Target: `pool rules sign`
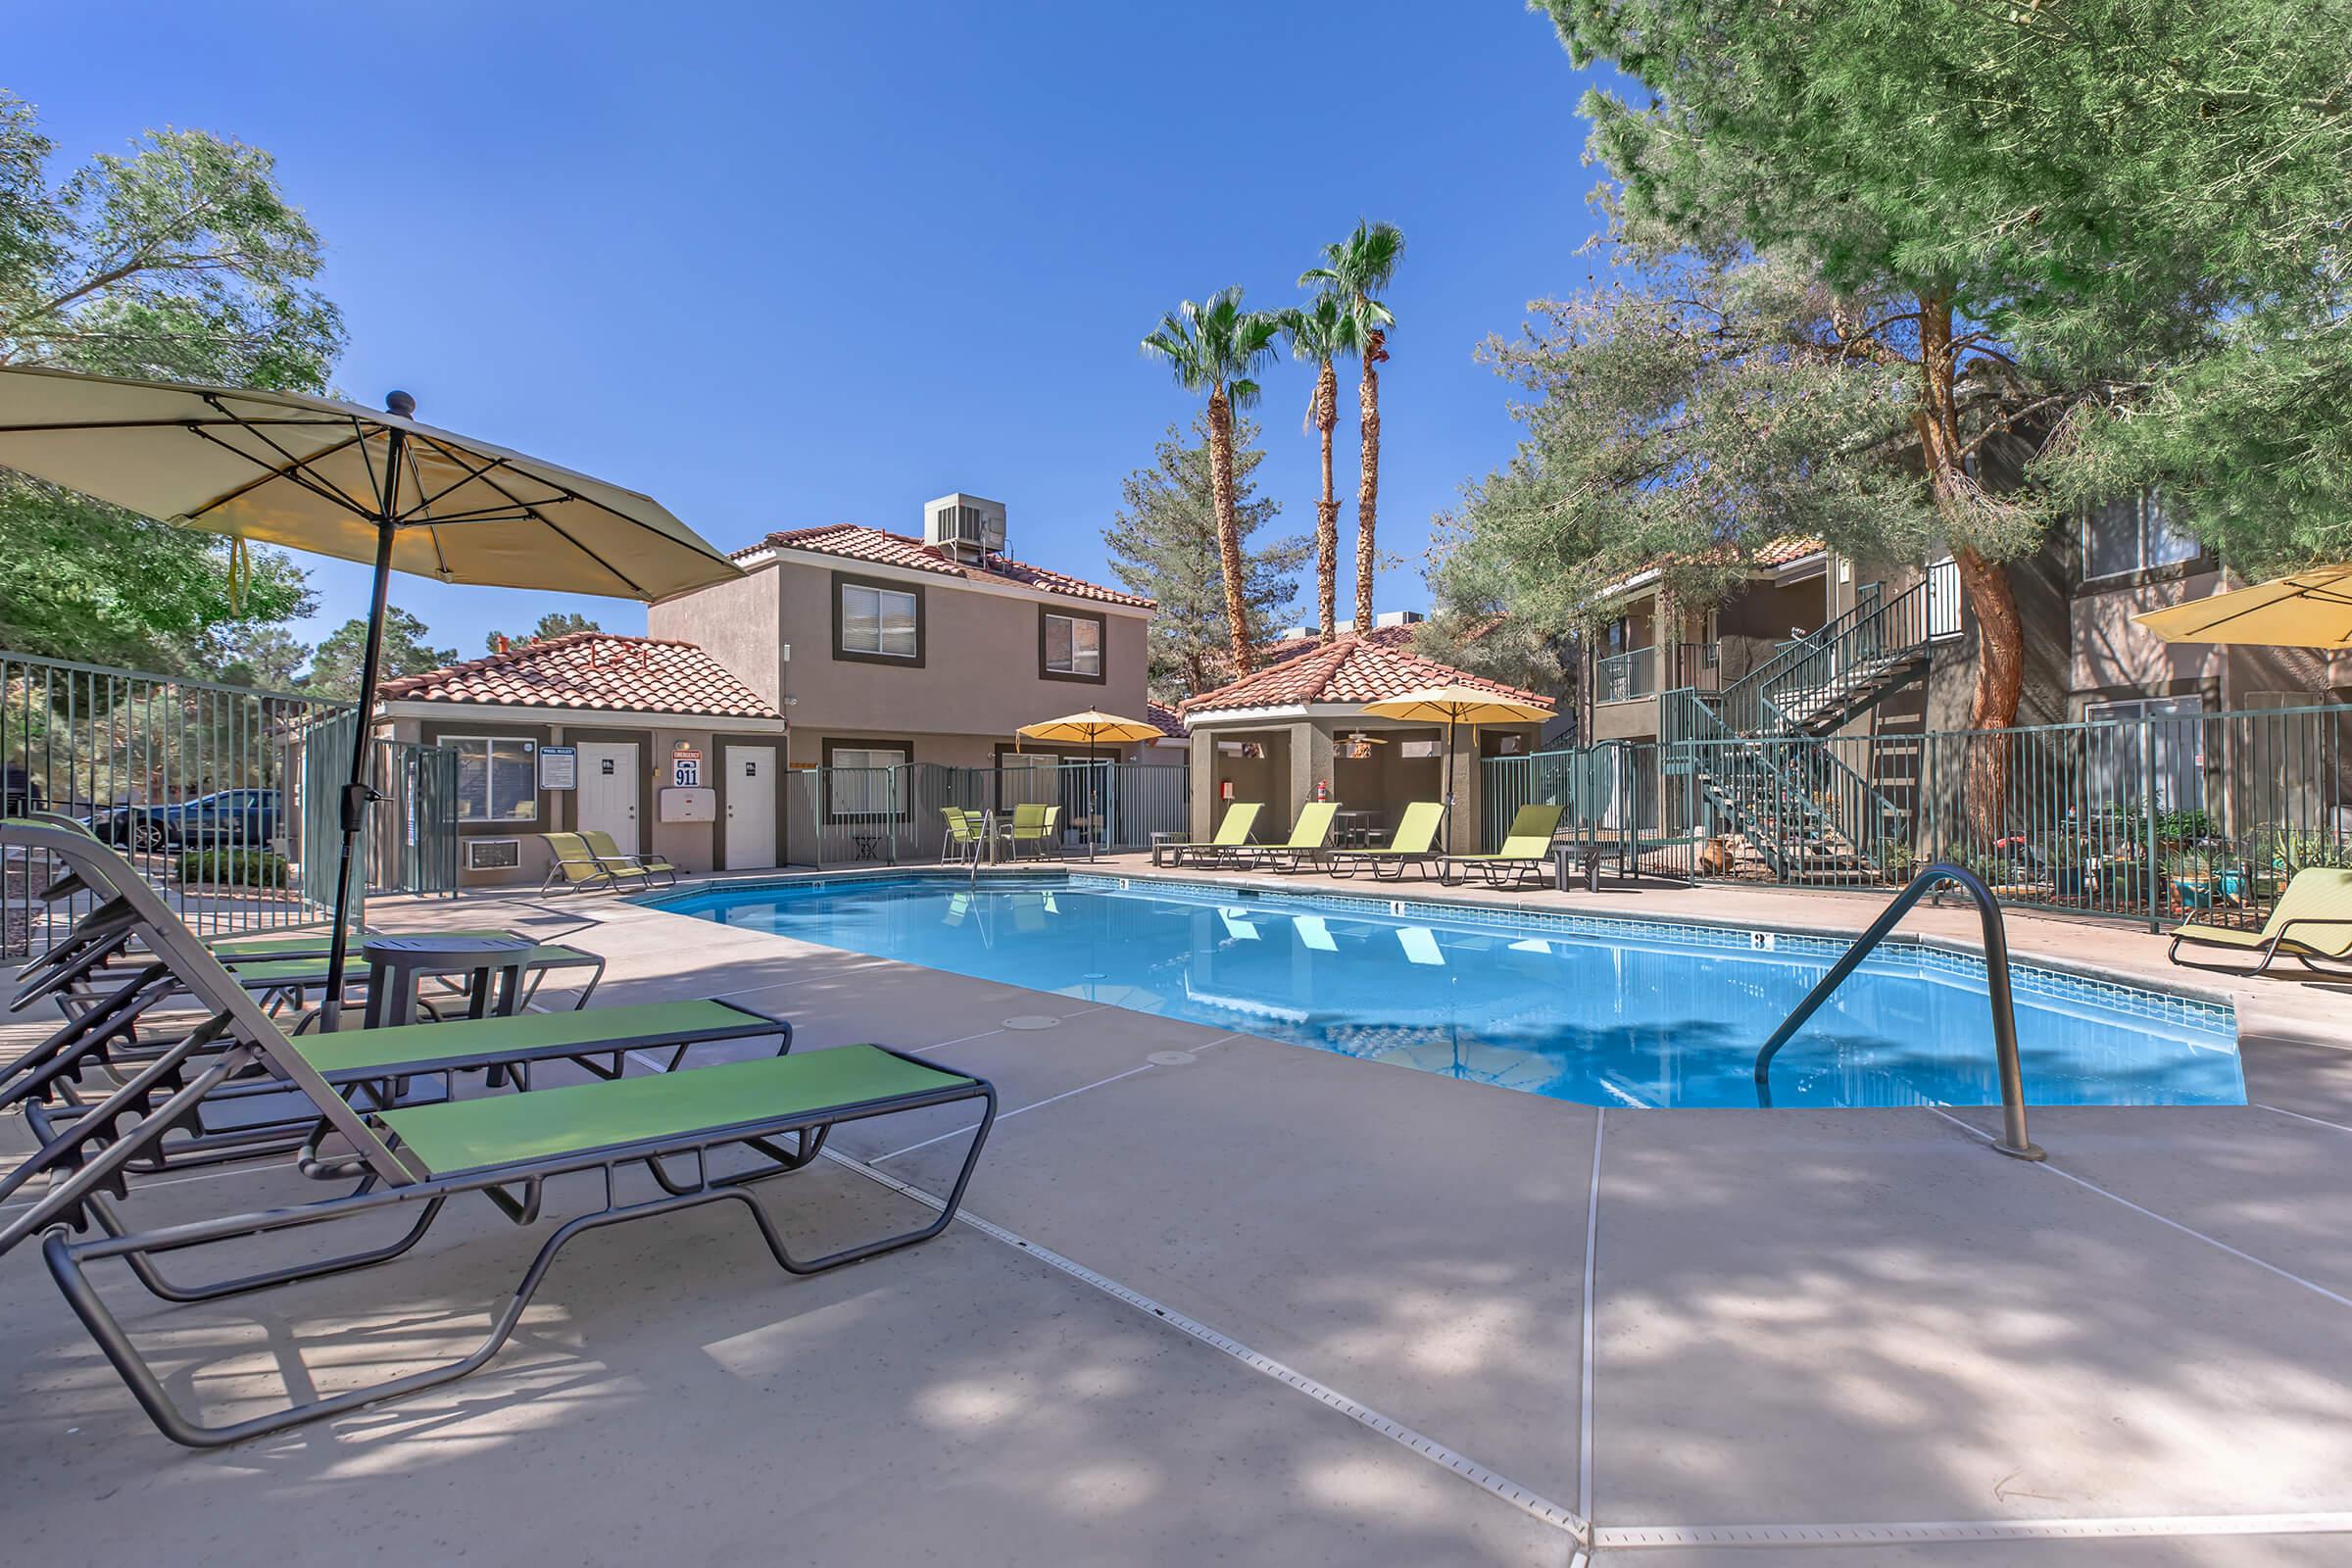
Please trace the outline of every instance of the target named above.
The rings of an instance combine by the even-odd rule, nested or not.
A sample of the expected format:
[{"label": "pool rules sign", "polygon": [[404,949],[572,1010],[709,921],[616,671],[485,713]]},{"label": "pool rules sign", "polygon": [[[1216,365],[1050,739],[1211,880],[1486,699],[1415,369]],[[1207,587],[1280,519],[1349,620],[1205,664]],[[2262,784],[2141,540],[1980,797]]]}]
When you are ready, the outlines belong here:
[{"label": "pool rules sign", "polygon": [[698,749],[681,745],[671,755],[671,788],[700,788],[703,781],[703,754]]}]

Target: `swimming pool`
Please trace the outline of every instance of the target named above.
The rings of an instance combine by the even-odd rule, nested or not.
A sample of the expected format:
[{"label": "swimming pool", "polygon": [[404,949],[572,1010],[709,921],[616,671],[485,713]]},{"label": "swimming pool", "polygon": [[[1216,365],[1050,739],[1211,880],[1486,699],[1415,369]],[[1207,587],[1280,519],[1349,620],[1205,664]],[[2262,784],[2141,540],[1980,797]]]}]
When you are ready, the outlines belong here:
[{"label": "swimming pool", "polygon": [[[1274,895],[1073,873],[1067,880],[986,881],[914,875],[713,888],[646,901],[671,911],[846,950],[1579,1102],[1615,1106],[1753,1106],[1755,1051],[1845,948],[1837,938],[1373,899]],[[1938,946],[1895,941],[1882,948],[1784,1050],[1773,1067],[1774,1103],[1788,1107],[1998,1103],[1982,961]],[[2026,1094],[2034,1104],[2243,1104],[2232,1010],[2226,1004],[2019,964],[2013,970]]]}]

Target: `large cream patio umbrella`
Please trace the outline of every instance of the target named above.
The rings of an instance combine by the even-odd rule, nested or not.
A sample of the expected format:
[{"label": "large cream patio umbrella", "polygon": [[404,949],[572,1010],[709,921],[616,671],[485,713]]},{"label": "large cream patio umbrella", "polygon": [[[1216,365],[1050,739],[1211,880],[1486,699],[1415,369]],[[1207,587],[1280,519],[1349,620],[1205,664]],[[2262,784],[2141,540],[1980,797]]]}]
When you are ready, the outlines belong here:
[{"label": "large cream patio umbrella", "polygon": [[2352,650],[2352,564],[2313,567],[2267,583],[2133,615],[2132,620],[2168,642],[2274,646],[2328,650]]},{"label": "large cream patio umbrella", "polygon": [[[1163,733],[1157,724],[1095,710],[1089,710],[1020,726],[1015,733],[1019,737],[1059,744],[1086,744],[1091,772],[1096,745],[1102,743],[1117,745],[1160,738]],[[1093,858],[1096,846],[1096,830],[1090,823],[1089,858]]]},{"label": "large cream patio umbrella", "polygon": [[350,775],[340,802],[341,832],[324,1020],[331,1026],[342,1001],[355,848],[372,793],[365,782],[368,732],[378,679],[389,574],[395,568],[452,583],[563,591],[649,601],[741,574],[739,568],[649,497],[515,452],[415,421],[415,399],[392,392],[386,413],[303,394],[112,378],[47,368],[0,367],[0,465],[162,521],[372,564],[374,580]]},{"label": "large cream patio umbrella", "polygon": [[1547,704],[1520,700],[1497,691],[1467,686],[1459,683],[1417,690],[1362,706],[1365,714],[1408,721],[1443,723],[1446,727],[1444,790],[1445,828],[1442,843],[1451,847],[1450,816],[1453,801],[1451,765],[1455,725],[1539,722],[1553,715],[1553,709]]}]

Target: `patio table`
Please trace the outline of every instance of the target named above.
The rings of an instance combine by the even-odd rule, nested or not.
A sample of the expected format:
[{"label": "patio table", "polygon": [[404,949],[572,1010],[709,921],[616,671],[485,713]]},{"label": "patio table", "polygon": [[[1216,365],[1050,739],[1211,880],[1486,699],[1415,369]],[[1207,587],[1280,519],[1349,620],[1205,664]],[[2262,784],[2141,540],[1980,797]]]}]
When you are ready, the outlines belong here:
[{"label": "patio table", "polygon": [[360,949],[370,968],[365,1026],[371,1028],[416,1022],[417,983],[425,976],[465,975],[468,1017],[508,1016],[517,1011],[523,963],[537,944],[529,938],[416,935],[367,939]]}]

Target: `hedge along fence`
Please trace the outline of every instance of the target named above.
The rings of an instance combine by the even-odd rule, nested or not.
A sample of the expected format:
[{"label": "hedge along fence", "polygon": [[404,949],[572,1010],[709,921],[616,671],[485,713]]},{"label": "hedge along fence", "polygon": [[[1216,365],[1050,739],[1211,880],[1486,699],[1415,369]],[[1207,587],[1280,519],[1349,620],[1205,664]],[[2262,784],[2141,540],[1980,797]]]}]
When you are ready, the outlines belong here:
[{"label": "hedge along fence", "polygon": [[[1827,755],[1886,804],[1886,827],[1844,885],[1898,887],[1930,860],[1953,861],[1978,872],[2006,903],[2163,924],[2183,918],[2258,926],[2297,869],[2352,863],[2352,706],[2320,705],[2218,713],[2172,713],[1998,730],[1622,744],[1491,760],[1485,765],[1490,822],[1529,800],[1555,800],[1571,808],[1563,832],[1608,836],[1631,822],[1661,835],[1726,836],[1748,831],[1688,783],[1692,768],[1724,776],[1740,757],[1770,760],[1791,777],[1816,776],[1798,765],[1804,754]],[[1691,867],[1770,883],[1776,874],[1752,858],[1693,856]]]},{"label": "hedge along fence", "polygon": [[285,858],[270,851],[246,849],[182,852],[174,864],[176,879],[182,886],[201,885],[257,887],[282,889],[288,885],[289,867]]}]

